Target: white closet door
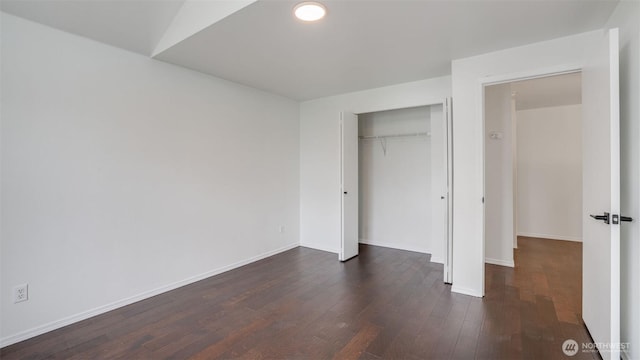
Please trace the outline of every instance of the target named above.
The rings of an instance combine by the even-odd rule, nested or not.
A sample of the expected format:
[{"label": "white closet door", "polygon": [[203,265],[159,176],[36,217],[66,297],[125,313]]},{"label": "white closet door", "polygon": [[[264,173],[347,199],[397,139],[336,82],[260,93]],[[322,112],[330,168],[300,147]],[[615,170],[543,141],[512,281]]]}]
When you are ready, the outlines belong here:
[{"label": "white closet door", "polygon": [[345,261],[358,255],[358,228],[359,224],[358,195],[359,191],[358,186],[358,118],[356,114],[343,112],[341,116],[340,128],[341,130],[341,243],[339,258],[340,261]]},{"label": "white closet door", "polygon": [[[589,62],[584,68],[582,73],[583,153],[583,243],[583,319],[595,342],[617,346],[620,341],[620,170],[619,116],[618,29],[611,29],[595,46]],[[620,359],[620,352],[614,349],[610,351],[600,351],[603,359]]]}]

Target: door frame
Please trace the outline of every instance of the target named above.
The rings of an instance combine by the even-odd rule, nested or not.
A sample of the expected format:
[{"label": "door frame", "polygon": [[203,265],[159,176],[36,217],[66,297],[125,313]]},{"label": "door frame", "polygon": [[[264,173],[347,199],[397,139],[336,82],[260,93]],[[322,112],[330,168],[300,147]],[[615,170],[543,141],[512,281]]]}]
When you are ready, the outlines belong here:
[{"label": "door frame", "polygon": [[488,86],[547,77],[582,72],[583,66],[574,64],[565,65],[536,69],[514,73],[489,76],[482,78],[478,80],[477,93],[476,99],[478,99],[476,112],[481,120],[482,131],[480,133],[481,140],[479,144],[478,152],[482,155],[481,167],[482,165],[482,193],[479,200],[482,204],[481,220],[482,228],[481,262],[482,266],[482,295],[484,298],[486,292],[485,257],[486,236],[485,229],[486,209],[484,205],[484,198],[486,191],[486,160],[485,147],[486,143],[485,98],[485,88]]},{"label": "door frame", "polygon": [[451,96],[444,100],[443,107],[444,127],[446,139],[444,153],[446,167],[445,182],[445,195],[446,207],[445,214],[446,222],[444,231],[445,235],[443,250],[444,248],[444,283],[449,284],[453,284],[453,192],[453,104],[453,100]]},{"label": "door frame", "polygon": [[446,150],[444,155],[448,157],[446,163],[448,168],[445,175],[446,183],[446,189],[445,200],[447,208],[445,212],[445,217],[447,220],[443,250],[444,272],[444,277],[443,281],[448,284],[452,284],[453,262],[453,196],[454,192],[453,183],[453,132],[452,121],[453,113],[452,99],[450,96],[438,101],[431,101],[415,104],[408,104],[404,106],[399,106],[359,109],[356,111],[343,109],[338,114],[339,152],[338,150],[339,177],[338,182],[339,186],[338,193],[340,197],[340,223],[340,247],[338,250],[338,257],[340,261],[340,254],[344,251],[342,238],[343,230],[343,204],[344,196],[342,188],[342,163],[343,159],[342,144],[342,113],[352,113],[358,116],[366,113],[399,110],[419,107],[442,106],[443,110],[443,119],[445,122]]}]

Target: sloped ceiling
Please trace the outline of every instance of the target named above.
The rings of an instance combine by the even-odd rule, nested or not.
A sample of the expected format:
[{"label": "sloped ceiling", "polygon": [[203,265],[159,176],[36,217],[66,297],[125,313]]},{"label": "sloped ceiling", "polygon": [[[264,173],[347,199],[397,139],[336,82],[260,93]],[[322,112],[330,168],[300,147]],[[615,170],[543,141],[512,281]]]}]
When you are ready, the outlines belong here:
[{"label": "sloped ceiling", "polygon": [[95,0],[73,1],[47,0],[43,1],[4,0],[1,10],[41,23],[188,68],[299,100],[303,100],[450,74],[450,60],[602,28],[617,4],[614,0],[587,1],[549,0],[471,1],[391,0],[378,1],[358,0],[323,1],[328,9],[327,17],[318,23],[303,23],[292,18],[292,9],[298,1],[282,0],[222,0],[200,1],[200,8],[193,10],[198,1],[99,1]]},{"label": "sloped ceiling", "polygon": [[2,0],[0,9],[5,12],[65,31],[145,55],[150,55],[152,51],[183,4],[183,0],[167,1],[123,1],[85,0],[78,1],[58,0],[40,0],[36,1],[22,0]]}]

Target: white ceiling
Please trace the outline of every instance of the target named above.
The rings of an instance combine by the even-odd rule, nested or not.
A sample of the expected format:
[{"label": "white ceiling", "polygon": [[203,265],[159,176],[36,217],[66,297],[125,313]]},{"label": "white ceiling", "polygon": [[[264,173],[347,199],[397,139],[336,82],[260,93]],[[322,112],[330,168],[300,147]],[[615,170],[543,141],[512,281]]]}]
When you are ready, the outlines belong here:
[{"label": "white ceiling", "polygon": [[573,73],[571,74],[553,76],[511,83],[511,91],[515,93],[516,105],[516,110],[524,110],[549,107],[581,104],[581,73]]},{"label": "white ceiling", "polygon": [[[450,74],[450,60],[602,28],[617,3],[617,0],[519,0],[497,1],[475,0],[460,1],[412,0],[387,0],[381,1],[359,0],[323,1],[328,9],[328,16],[318,23],[304,24],[290,16],[296,1],[284,0],[259,0],[221,19],[212,15],[211,25],[157,54],[155,58],[226,79],[300,100],[309,99]],[[130,50],[150,55],[184,1],[100,1],[94,0],[72,1],[50,0],[44,1],[2,0],[2,10],[29,19]]]}]

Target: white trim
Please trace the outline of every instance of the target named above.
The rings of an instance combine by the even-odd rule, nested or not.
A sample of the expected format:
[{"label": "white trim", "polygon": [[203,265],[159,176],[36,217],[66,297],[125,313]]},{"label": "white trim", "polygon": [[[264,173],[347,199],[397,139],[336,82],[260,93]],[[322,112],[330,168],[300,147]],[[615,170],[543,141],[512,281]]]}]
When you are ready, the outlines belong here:
[{"label": "white trim", "polygon": [[344,227],[345,229],[344,220],[344,163],[344,117],[345,111],[340,112],[339,127],[339,180],[340,188],[339,192],[340,200],[340,246],[338,250],[338,260],[342,261],[346,260],[344,257],[345,250],[344,235]]},{"label": "white trim", "polygon": [[459,287],[458,287],[454,285],[451,288],[451,292],[457,293],[470,296],[482,298],[484,295],[477,292],[472,289],[470,289]]},{"label": "white trim", "polygon": [[578,242],[582,242],[582,239],[580,237],[570,236],[556,235],[544,234],[534,233],[518,232],[517,236],[536,238],[539,238],[555,240],[571,241]]},{"label": "white trim", "polygon": [[295,243],[228,265],[179,281],[117,301],[57,320],[0,339],[0,348],[8,346],[60,328],[128,305],[181,287],[243,266],[277,254],[298,247],[299,243]]},{"label": "white trim", "polygon": [[338,249],[321,246],[314,244],[304,243],[300,243],[300,246],[303,247],[321,251],[329,252],[330,253],[339,254],[340,250]]},{"label": "white trim", "polygon": [[513,82],[547,77],[581,72],[583,67],[583,66],[575,64],[570,64],[566,65],[554,66],[551,67],[504,74],[487,76],[479,79],[479,82],[483,87],[489,85],[494,85]]},{"label": "white trim", "polygon": [[431,101],[421,102],[416,103],[412,105],[400,106],[401,107],[396,106],[374,107],[376,106],[370,107],[366,107],[362,108],[357,111],[350,111],[356,115],[358,115],[375,112],[381,112],[398,110],[409,109],[420,107],[427,107],[441,105],[444,103],[440,100],[432,99]]},{"label": "white trim", "polygon": [[445,150],[446,158],[446,217],[445,242],[443,263],[444,273],[444,282],[451,284],[453,281],[453,140],[452,136],[453,130],[452,116],[453,108],[453,102],[452,97],[448,97],[443,101],[446,136],[446,146]]},{"label": "white trim", "polygon": [[485,258],[485,263],[502,266],[511,267],[515,267],[514,261],[512,260],[495,259],[491,258]]},{"label": "white trim", "polygon": [[422,253],[426,254],[430,254],[426,249],[413,246],[399,245],[392,243],[388,243],[383,241],[379,241],[366,239],[359,239],[359,243],[368,245],[377,246],[395,249],[409,251]]}]

